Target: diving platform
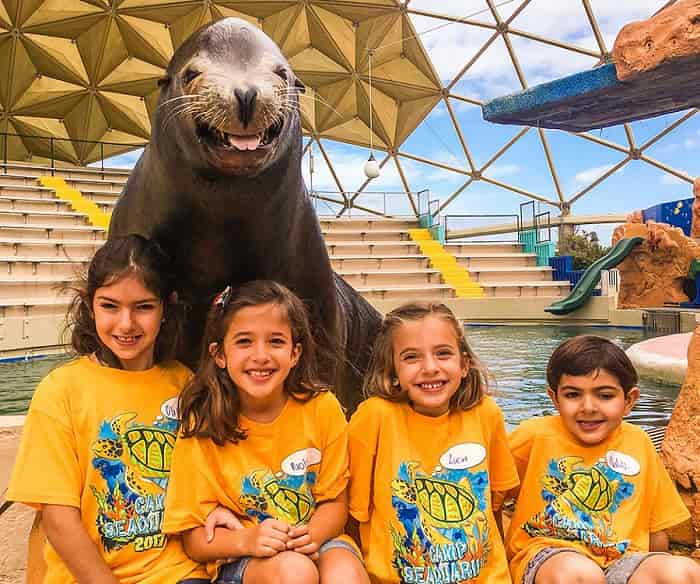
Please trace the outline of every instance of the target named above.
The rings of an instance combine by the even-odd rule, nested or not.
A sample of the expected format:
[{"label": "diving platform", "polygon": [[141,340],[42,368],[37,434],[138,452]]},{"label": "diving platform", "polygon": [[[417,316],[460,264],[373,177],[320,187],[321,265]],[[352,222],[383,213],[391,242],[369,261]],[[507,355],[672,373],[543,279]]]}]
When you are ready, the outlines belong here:
[{"label": "diving platform", "polygon": [[589,70],[577,73],[489,101],[481,107],[485,121],[503,124],[512,124],[579,132],[645,119],[700,106],[700,4],[694,0],[685,0],[663,10],[647,20],[626,25],[619,33],[609,62]]}]

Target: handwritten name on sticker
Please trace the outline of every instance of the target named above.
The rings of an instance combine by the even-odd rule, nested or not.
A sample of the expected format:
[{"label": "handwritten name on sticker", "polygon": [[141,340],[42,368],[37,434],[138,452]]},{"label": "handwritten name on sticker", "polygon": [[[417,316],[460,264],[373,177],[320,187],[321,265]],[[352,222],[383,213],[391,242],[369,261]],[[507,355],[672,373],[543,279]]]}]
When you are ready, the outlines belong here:
[{"label": "handwritten name on sticker", "polygon": [[640,465],[638,461],[629,455],[616,451],[611,450],[606,453],[606,461],[609,467],[619,473],[626,476],[636,476],[640,471]]},{"label": "handwritten name on sticker", "polygon": [[441,456],[440,462],[443,467],[450,469],[465,469],[473,467],[481,463],[486,458],[486,451],[483,445],[476,443],[462,443],[452,447]]},{"label": "handwritten name on sticker", "polygon": [[161,412],[164,417],[174,420],[179,420],[178,403],[178,397],[174,397],[164,402],[161,406]]},{"label": "handwritten name on sticker", "polygon": [[288,475],[295,476],[299,476],[305,474],[306,470],[310,467],[321,462],[322,456],[321,451],[315,448],[307,448],[293,453],[286,457],[281,466],[282,470]]}]

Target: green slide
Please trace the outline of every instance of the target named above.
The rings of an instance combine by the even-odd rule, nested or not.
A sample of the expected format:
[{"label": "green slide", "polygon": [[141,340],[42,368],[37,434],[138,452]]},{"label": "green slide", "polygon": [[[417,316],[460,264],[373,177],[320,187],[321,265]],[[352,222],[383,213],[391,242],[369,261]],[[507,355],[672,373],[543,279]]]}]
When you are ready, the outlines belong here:
[{"label": "green slide", "polygon": [[567,314],[581,307],[588,299],[599,282],[601,270],[612,268],[619,264],[631,251],[635,246],[644,241],[643,237],[636,236],[631,238],[624,238],[618,241],[606,255],[595,262],[587,269],[572,291],[565,299],[554,302],[544,311],[557,315]]}]

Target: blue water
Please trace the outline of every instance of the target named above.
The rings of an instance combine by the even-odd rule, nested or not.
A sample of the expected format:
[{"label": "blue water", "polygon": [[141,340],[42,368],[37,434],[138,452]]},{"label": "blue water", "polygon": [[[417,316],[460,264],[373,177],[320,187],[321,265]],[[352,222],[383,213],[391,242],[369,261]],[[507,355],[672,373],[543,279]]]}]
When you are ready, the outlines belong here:
[{"label": "blue water", "polygon": [[[550,354],[561,341],[578,334],[596,334],[610,339],[625,348],[646,338],[641,330],[598,327],[566,326],[516,326],[469,326],[466,330],[469,341],[476,353],[489,368],[495,380],[494,388],[496,399],[503,410],[507,425],[511,428],[530,416],[553,413],[554,409],[546,393],[545,367]],[[33,391],[39,381],[53,368],[65,361],[65,357],[49,358],[0,364],[0,415],[22,414],[26,412]],[[630,416],[631,420],[645,427],[664,426],[667,421],[680,388],[676,386],[665,386],[646,379],[640,380],[641,398]]]}]

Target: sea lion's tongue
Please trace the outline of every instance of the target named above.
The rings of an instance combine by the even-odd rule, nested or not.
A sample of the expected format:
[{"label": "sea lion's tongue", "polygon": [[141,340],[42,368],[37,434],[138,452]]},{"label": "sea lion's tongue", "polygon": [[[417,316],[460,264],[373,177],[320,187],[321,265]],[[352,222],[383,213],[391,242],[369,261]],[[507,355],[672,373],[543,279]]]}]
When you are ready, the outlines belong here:
[{"label": "sea lion's tongue", "polygon": [[228,134],[228,142],[235,147],[240,150],[256,150],[260,144],[260,137],[256,135],[252,136],[239,136]]}]

